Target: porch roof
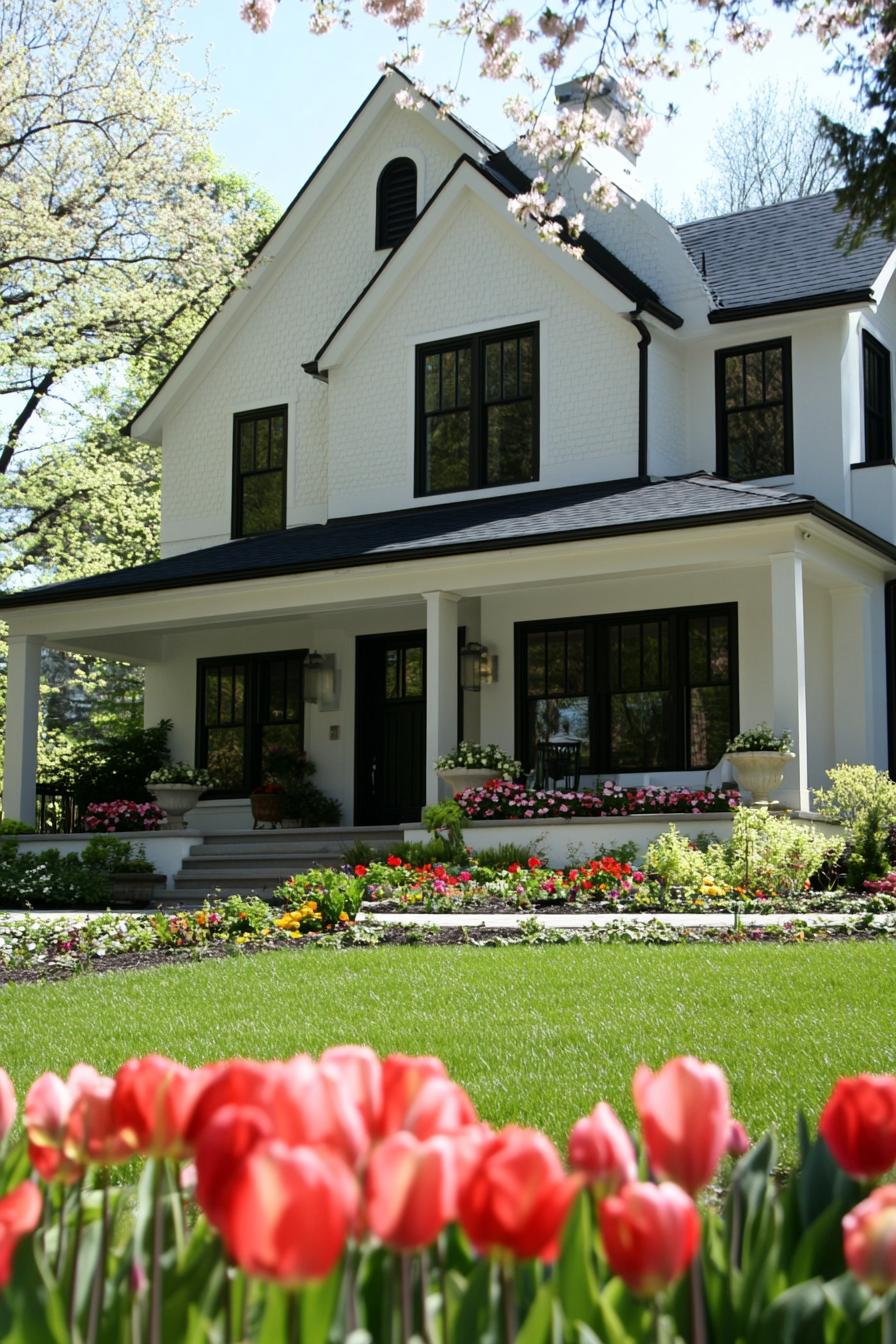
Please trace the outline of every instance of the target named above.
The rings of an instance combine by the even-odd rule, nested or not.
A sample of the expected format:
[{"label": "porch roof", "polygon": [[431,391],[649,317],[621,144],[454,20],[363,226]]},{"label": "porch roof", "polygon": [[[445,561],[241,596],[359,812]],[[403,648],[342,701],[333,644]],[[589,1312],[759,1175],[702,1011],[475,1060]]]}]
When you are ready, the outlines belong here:
[{"label": "porch roof", "polygon": [[418,559],[685,528],[811,513],[836,525],[894,561],[896,549],[809,496],[767,487],[725,482],[703,472],[681,477],[618,481],[534,491],[356,517],[336,518],[324,524],[296,527],[177,554],[140,566],[2,595],[0,609],[135,593]]}]

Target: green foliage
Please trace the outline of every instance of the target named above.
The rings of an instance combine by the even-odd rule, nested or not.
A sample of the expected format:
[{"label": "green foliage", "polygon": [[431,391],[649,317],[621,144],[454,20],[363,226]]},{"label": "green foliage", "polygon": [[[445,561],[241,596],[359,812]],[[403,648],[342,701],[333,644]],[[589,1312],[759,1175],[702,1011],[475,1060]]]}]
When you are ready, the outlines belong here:
[{"label": "green foliage", "polygon": [[423,813],[423,822],[433,836],[443,838],[447,846],[449,855],[455,861],[461,862],[466,857],[463,836],[464,812],[454,798],[427,806]]},{"label": "green foliage", "polygon": [[513,863],[524,867],[530,856],[535,855],[540,858],[544,858],[539,850],[530,845],[519,845],[507,842],[497,846],[484,848],[475,852],[471,857],[471,861],[479,868],[497,871],[506,871]]},{"label": "green foliage", "polygon": [[96,741],[74,743],[59,752],[57,759],[57,773],[53,782],[62,784],[82,807],[92,802],[111,802],[122,798],[137,802],[149,801],[150,797],[145,782],[149,774],[169,760],[168,737],[172,725],[170,720],[162,720],[154,728],[145,728],[126,725],[113,725]]},{"label": "green foliage", "polygon": [[879,879],[885,876],[891,869],[889,846],[890,834],[890,825],[885,821],[881,804],[876,801],[862,812],[853,826],[853,837],[846,865],[847,882],[852,890],[860,892],[864,889],[865,882]]},{"label": "green foliage", "polygon": [[138,873],[155,871],[154,866],[146,857],[144,847],[140,845],[135,847],[131,842],[120,840],[111,834],[99,834],[93,836],[80,852],[80,860],[85,867],[94,871],[109,873]]},{"label": "green foliage", "polygon": [[661,835],[651,842],[646,851],[643,866],[647,874],[661,883],[664,889],[681,888],[689,892],[698,891],[705,877],[710,875],[706,857],[673,823]]},{"label": "green foliage", "polygon": [[23,822],[12,819],[4,819],[0,821],[0,836],[7,835],[34,834],[34,825],[29,825]]},{"label": "green foliage", "polygon": [[343,913],[352,920],[359,910],[365,891],[365,880],[339,870],[327,869],[312,869],[307,872],[294,875],[274,890],[273,899],[285,906],[287,910],[298,910],[310,901],[317,902],[324,924],[336,924]]},{"label": "green foliage", "polygon": [[297,818],[307,826],[335,826],[339,824],[342,813],[341,804],[335,799],[325,794],[311,782],[306,780],[287,789],[286,798],[286,815]]},{"label": "green foliage", "polygon": [[20,851],[15,839],[0,843],[0,906],[8,909],[28,908],[104,906],[108,902],[110,890],[107,873],[84,865],[76,853],[61,854],[57,849],[49,849],[35,853]]},{"label": "green foliage", "polygon": [[821,817],[842,824],[849,842],[854,842],[857,825],[871,807],[879,809],[881,822],[886,826],[896,825],[896,782],[886,772],[878,771],[873,765],[854,765],[841,763],[828,770],[826,774],[831,783],[830,788],[812,791],[816,810]]},{"label": "green foliage", "polygon": [[734,753],[760,751],[781,752],[791,751],[792,746],[792,734],[788,731],[777,735],[768,724],[763,722],[750,729],[742,731],[727,743],[725,751]]}]

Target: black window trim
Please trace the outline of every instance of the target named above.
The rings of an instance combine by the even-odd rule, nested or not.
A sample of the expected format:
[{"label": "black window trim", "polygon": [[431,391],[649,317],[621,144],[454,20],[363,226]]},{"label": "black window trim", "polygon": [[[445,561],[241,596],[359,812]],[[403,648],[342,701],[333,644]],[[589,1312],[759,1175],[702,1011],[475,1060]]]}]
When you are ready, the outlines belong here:
[{"label": "black window trim", "polygon": [[[539,482],[540,476],[540,370],[539,325],[538,321],[461,334],[416,346],[415,354],[415,447],[414,492],[415,498],[494,490],[504,490]],[[518,338],[527,335],[533,337],[532,386],[533,428],[533,474],[529,479],[503,484],[489,484],[486,479],[486,455],[483,449],[486,406],[483,393],[482,368],[485,344],[498,339]],[[425,489],[426,471],[425,420],[425,359],[430,354],[459,349],[468,344],[471,349],[471,455],[476,475],[476,483],[448,489],[429,490]],[[521,402],[530,398],[516,398]]]},{"label": "black window trim", "polygon": [[715,351],[716,454],[716,471],[721,478],[730,479],[728,468],[727,433],[728,418],[725,405],[725,386],[724,367],[726,358],[735,355],[744,355],[777,348],[782,349],[782,369],[784,424],[784,465],[782,471],[767,475],[741,477],[737,481],[769,480],[792,475],[794,471],[792,368],[792,340],[790,335],[763,341],[722,348]]},{"label": "black window trim", "polygon": [[[252,777],[257,767],[259,741],[253,741],[253,732],[257,732],[260,686],[259,666],[264,662],[288,658],[297,658],[304,662],[308,648],[237,653],[198,658],[196,666],[195,759],[198,769],[207,767],[207,727],[205,720],[204,679],[206,670],[210,667],[232,664],[246,664],[245,702],[246,714],[243,729],[244,759],[244,786],[236,789],[210,789],[203,796],[210,799],[247,798],[254,784],[260,782]],[[302,736],[306,736],[304,703],[303,699]]]},{"label": "black window trim", "polygon": [[[231,539],[241,539],[245,536],[270,535],[266,533],[245,534],[242,530],[243,514],[241,485],[244,478],[255,475],[266,474],[279,470],[282,476],[281,507],[281,525],[272,531],[282,530],[286,525],[287,481],[289,466],[289,417],[287,404],[279,404],[234,413],[232,435],[232,490]],[[239,463],[239,446],[240,428],[243,423],[272,417],[282,414],[284,422],[284,459],[282,468],[270,468],[265,472],[242,472]]]},{"label": "black window trim", "polygon": [[585,773],[606,777],[609,768],[609,692],[600,682],[601,674],[596,664],[595,649],[598,631],[615,624],[642,623],[669,618],[672,622],[671,638],[674,704],[674,732],[676,749],[683,753],[683,762],[663,767],[650,765],[629,766],[614,773],[621,775],[650,773],[665,774],[675,771],[704,774],[716,766],[691,766],[686,763],[689,741],[688,709],[685,694],[690,683],[678,675],[687,655],[686,642],[687,620],[696,616],[727,615],[729,623],[729,683],[731,694],[730,725],[732,738],[739,730],[739,699],[738,602],[732,601],[631,611],[567,616],[514,623],[514,705],[515,755],[526,767],[528,722],[526,649],[528,632],[582,626],[586,630],[585,667],[591,669],[591,689],[585,693],[592,702],[591,746],[592,762]]},{"label": "black window trim", "polygon": [[[376,192],[375,251],[391,251],[401,244],[412,230],[419,214],[419,190],[420,172],[417,162],[406,152],[389,160],[383,167],[377,179]],[[403,168],[405,164],[411,165],[414,176],[414,214],[409,226],[397,240],[391,241],[387,238],[386,195],[387,175],[399,165]]]},{"label": "black window trim", "polygon": [[[891,350],[880,341],[866,328],[862,328],[862,409],[863,463],[869,465],[882,465],[893,463],[893,402],[892,357]],[[872,458],[868,456],[868,435],[867,431],[869,411],[865,396],[865,381],[866,359],[869,351],[884,361],[887,398],[887,408],[885,414],[885,440],[889,451],[883,456]]]}]

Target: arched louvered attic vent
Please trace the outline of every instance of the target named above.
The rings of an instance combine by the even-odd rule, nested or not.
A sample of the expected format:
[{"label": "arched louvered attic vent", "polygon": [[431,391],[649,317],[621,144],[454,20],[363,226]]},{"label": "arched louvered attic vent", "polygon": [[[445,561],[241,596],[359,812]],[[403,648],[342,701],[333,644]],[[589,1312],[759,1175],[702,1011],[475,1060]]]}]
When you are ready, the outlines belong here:
[{"label": "arched louvered attic vent", "polygon": [[403,157],[390,161],[381,172],[377,187],[376,249],[395,248],[411,231],[417,216],[417,168],[411,159]]}]

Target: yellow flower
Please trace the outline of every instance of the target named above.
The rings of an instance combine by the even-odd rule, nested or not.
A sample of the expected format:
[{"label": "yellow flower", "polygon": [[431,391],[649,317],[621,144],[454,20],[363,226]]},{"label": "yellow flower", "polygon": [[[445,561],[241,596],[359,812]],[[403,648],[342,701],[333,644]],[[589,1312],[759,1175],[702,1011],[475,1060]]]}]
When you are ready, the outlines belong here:
[{"label": "yellow flower", "polygon": [[303,936],[301,931],[296,930],[289,933],[289,937],[293,939],[299,939]]}]

